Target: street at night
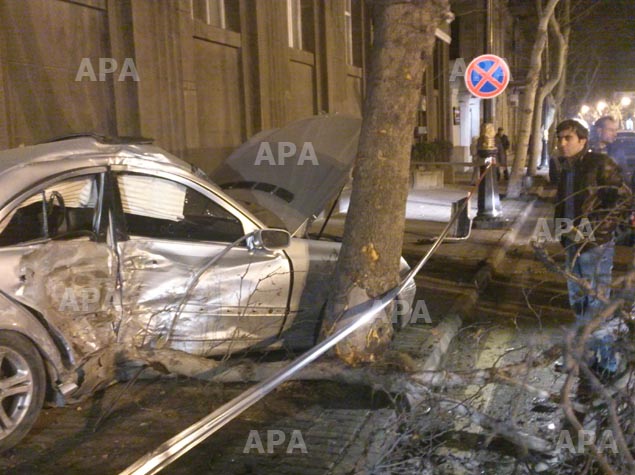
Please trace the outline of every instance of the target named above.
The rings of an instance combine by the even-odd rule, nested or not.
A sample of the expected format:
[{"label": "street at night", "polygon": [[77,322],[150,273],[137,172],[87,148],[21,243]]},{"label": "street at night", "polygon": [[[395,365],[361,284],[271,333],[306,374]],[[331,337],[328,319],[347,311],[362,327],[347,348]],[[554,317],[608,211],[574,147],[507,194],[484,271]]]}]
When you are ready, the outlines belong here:
[{"label": "street at night", "polygon": [[635,473],[635,322],[635,28],[635,1],[625,0],[0,0],[0,473],[23,475],[119,474],[448,475],[617,475]]}]

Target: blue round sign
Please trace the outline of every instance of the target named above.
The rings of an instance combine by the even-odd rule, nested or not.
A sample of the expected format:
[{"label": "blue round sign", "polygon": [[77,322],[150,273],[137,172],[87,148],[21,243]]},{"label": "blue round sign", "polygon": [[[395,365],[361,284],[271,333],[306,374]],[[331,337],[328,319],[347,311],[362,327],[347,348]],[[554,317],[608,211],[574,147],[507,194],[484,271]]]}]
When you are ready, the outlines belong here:
[{"label": "blue round sign", "polygon": [[478,57],[471,61],[466,70],[465,75],[465,83],[468,90],[477,97],[484,98],[492,98],[502,93],[508,85],[510,78],[510,72],[507,63],[501,58],[495,55],[487,54]]}]

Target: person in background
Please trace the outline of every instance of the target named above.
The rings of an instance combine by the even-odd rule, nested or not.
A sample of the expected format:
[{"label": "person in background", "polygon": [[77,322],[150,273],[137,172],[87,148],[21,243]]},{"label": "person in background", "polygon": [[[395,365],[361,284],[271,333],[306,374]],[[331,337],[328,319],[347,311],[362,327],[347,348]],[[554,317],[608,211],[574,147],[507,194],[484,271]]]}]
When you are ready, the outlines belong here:
[{"label": "person in background", "polygon": [[618,125],[617,121],[610,116],[601,116],[594,124],[595,135],[590,144],[590,148],[593,152],[600,153],[610,154],[610,146],[617,138]]},{"label": "person in background", "polygon": [[508,136],[504,133],[504,129],[500,126],[497,131],[496,137],[498,153],[498,158],[497,179],[500,179],[500,170],[502,167],[504,179],[507,180],[509,179],[509,174],[507,166],[507,154],[510,148],[510,142]]},{"label": "person in background", "polygon": [[[591,143],[591,150],[594,152],[607,154],[618,164],[628,185],[633,191],[635,188],[635,174],[628,173],[629,168],[625,148],[618,142],[616,142],[619,122],[611,116],[606,115],[599,118],[594,124],[594,139]],[[635,223],[635,210],[630,213],[629,223]],[[635,236],[631,235],[627,239],[628,243],[634,240]],[[620,244],[626,244],[627,242],[620,242]],[[633,226],[629,225],[627,228]]]}]

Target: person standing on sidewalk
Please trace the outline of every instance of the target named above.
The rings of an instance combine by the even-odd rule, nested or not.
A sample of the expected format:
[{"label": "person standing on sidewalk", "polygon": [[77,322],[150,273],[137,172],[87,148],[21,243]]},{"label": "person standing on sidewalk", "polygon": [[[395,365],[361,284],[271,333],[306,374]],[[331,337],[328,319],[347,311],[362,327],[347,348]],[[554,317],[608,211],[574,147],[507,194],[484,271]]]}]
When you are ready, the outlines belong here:
[{"label": "person standing on sidewalk", "polygon": [[498,160],[497,179],[500,179],[500,170],[502,167],[504,179],[507,180],[509,179],[509,174],[507,166],[507,154],[510,148],[510,142],[508,136],[504,133],[504,129],[500,126],[497,131],[496,138],[496,143],[498,151]]},{"label": "person standing on sidewalk", "polygon": [[[560,123],[556,128],[559,156],[556,163],[559,169],[555,213],[556,223],[564,223],[566,232],[560,240],[565,249],[567,270],[576,277],[583,279],[592,287],[588,293],[579,284],[568,279],[569,300],[576,317],[576,328],[586,325],[606,306],[600,299],[609,299],[614,252],[614,231],[630,205],[630,190],[624,184],[620,169],[608,155],[588,151],[588,130],[579,122],[569,119]],[[600,372],[611,374],[617,371],[618,362],[613,347],[614,340],[610,332],[601,333],[593,337],[589,347],[594,353],[594,361],[589,362]]]}]

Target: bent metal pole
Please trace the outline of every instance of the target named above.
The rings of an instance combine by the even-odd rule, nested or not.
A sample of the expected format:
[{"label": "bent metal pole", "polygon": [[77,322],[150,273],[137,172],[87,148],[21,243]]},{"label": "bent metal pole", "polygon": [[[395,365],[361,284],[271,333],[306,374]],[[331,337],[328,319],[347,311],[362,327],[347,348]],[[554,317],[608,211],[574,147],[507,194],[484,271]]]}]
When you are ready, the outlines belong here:
[{"label": "bent metal pole", "polygon": [[157,473],[196,446],[264,397],[298,371],[312,362],[349,335],[372,320],[376,314],[390,304],[405,287],[408,281],[416,275],[440,245],[448,233],[453,223],[467,203],[485,174],[490,169],[491,164],[484,170],[476,184],[468,194],[468,198],[459,212],[455,214],[429,250],[398,286],[385,293],[378,299],[364,302],[346,311],[343,315],[343,319],[351,321],[347,326],[343,327],[289,364],[277,373],[250,388],[172,438],[162,444],[153,451],[148,453],[120,473],[120,475],[149,475]]}]

